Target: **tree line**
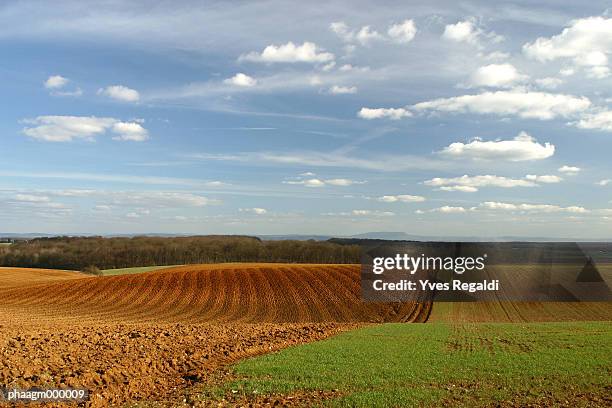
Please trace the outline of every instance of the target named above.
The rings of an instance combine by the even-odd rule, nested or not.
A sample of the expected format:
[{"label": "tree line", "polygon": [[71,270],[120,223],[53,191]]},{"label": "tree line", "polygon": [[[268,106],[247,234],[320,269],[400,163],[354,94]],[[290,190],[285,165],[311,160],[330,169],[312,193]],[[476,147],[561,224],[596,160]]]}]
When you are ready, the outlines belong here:
[{"label": "tree line", "polygon": [[315,263],[360,263],[360,247],[356,245],[344,245],[327,241],[299,241],[295,240],[265,241],[255,237],[241,236],[193,236],[191,237],[120,237],[116,238],[96,237],[64,237],[38,238],[0,247],[0,266],[79,270],[90,268],[109,269],[135,267],[204,263],[242,262]]}]

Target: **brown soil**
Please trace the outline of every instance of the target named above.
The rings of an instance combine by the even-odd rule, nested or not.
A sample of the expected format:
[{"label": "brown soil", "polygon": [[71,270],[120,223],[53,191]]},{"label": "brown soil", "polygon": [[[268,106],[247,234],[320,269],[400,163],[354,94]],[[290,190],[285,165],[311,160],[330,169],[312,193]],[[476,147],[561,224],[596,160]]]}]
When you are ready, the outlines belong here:
[{"label": "brown soil", "polygon": [[[431,305],[363,303],[360,299],[359,266],[350,265],[228,264],[224,265],[196,265],[172,268],[139,274],[103,277],[89,277],[76,272],[5,269],[0,270],[0,384],[21,387],[84,387],[91,391],[89,406],[122,405],[139,401],[174,406],[188,400],[193,384],[215,382],[223,367],[239,359],[327,337],[369,322],[400,321],[426,321]],[[284,403],[297,403],[313,396],[296,396]]]},{"label": "brown soil", "polygon": [[[239,264],[195,265],[177,267],[139,274],[101,277],[87,277],[79,273],[59,272],[64,279],[60,281],[53,276],[46,282],[31,270],[24,270],[19,284],[11,282],[3,287],[0,279],[0,319],[8,324],[65,324],[69,323],[90,324],[163,322],[184,323],[229,322],[257,323],[262,322],[288,323],[307,322],[375,322],[423,320],[429,309],[416,304],[376,304],[361,301],[359,269],[357,265],[240,264]],[[4,270],[0,274],[7,273],[14,277],[18,273]],[[31,280],[33,284],[24,284]]]}]

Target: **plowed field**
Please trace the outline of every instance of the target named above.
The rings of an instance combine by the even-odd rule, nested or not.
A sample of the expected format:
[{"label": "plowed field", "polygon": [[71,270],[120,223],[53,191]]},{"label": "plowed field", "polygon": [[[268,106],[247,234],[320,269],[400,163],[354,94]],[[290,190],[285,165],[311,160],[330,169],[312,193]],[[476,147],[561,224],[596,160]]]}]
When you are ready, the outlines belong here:
[{"label": "plowed field", "polygon": [[224,265],[193,265],[131,275],[91,277],[75,272],[22,269],[0,269],[0,384],[27,388],[33,386],[85,387],[91,391],[89,406],[119,405],[134,401],[156,401],[173,406],[188,399],[191,384],[218,381],[225,365],[242,358],[324,338],[369,322],[402,321],[425,321],[429,313],[430,305],[412,304],[368,304],[360,301],[359,267],[355,265],[228,264]]},{"label": "plowed field", "polygon": [[182,266],[138,274],[98,277],[90,277],[77,272],[0,268],[0,384],[25,388],[33,386],[85,387],[91,391],[89,406],[119,405],[136,401],[153,402],[174,406],[190,397],[193,383],[217,383],[224,374],[224,367],[238,359],[324,338],[371,322],[487,321],[596,320],[609,320],[612,311],[610,303],[515,303],[502,301],[479,303],[437,303],[433,310],[430,303],[381,304],[361,302],[359,265],[235,264]]},{"label": "plowed field", "polygon": [[427,305],[413,304],[387,304],[365,303],[360,300],[359,268],[355,265],[233,264],[218,265],[195,265],[178,267],[140,274],[102,277],[89,277],[75,272],[57,272],[58,276],[46,275],[46,280],[40,277],[44,272],[32,270],[0,270],[0,318],[5,322],[42,324],[69,323],[155,323],[159,322],[182,323],[227,322],[260,323],[336,322],[340,323],[402,321],[425,321],[430,309]]}]

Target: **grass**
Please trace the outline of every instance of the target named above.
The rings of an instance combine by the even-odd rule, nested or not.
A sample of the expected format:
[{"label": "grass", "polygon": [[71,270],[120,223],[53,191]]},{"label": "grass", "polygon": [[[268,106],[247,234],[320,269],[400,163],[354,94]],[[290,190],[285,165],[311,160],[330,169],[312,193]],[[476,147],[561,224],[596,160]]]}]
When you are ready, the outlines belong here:
[{"label": "grass", "polygon": [[611,401],[602,399],[610,395],[612,367],[612,322],[579,322],[573,323],[478,324],[451,325],[447,324],[389,324],[373,326],[342,334],[324,341],[286,349],[280,352],[246,360],[234,366],[234,380],[215,390],[207,391],[209,396],[236,395],[248,401],[256,395],[279,394],[298,394],[315,390],[335,391],[340,397],[325,402],[328,406],[429,406],[450,405],[454,406],[505,405],[511,403],[520,406],[546,403],[556,405],[569,401],[576,406],[608,405]]},{"label": "grass", "polygon": [[137,267],[128,268],[112,269],[101,270],[103,276],[108,276],[128,274],[134,274],[153,271],[172,267],[181,265],[170,265],[166,266],[159,266]]}]

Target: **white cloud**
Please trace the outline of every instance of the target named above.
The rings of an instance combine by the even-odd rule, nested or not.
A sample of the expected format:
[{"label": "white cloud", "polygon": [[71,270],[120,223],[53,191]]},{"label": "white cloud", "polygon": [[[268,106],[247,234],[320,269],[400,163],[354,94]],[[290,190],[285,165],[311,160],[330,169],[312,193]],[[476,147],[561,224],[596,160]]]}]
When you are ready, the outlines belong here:
[{"label": "white cloud", "polygon": [[358,117],[369,120],[383,118],[387,117],[393,120],[398,120],[405,117],[411,117],[413,113],[403,108],[371,108],[363,107],[358,113]]},{"label": "white cloud", "polygon": [[82,96],[83,92],[78,86],[72,90],[68,90],[64,89],[70,80],[60,75],[54,75],[49,77],[44,83],[44,87],[49,90],[52,96],[73,97],[77,97]]},{"label": "white cloud", "polygon": [[480,160],[501,160],[517,162],[517,161],[538,160],[549,158],[554,155],[555,150],[555,146],[547,142],[543,144],[538,143],[536,139],[524,132],[520,132],[514,139],[510,140],[483,141],[480,139],[476,139],[468,143],[455,142],[444,148],[439,154],[454,158]]},{"label": "white cloud", "polygon": [[379,40],[383,39],[382,35],[375,30],[373,30],[368,26],[363,26],[355,35],[356,40],[365,46],[369,45],[372,41]]},{"label": "white cloud", "polygon": [[464,207],[456,206],[443,206],[441,207],[432,209],[430,212],[436,212],[449,214],[464,213],[467,211]]},{"label": "white cloud", "polygon": [[392,25],[388,29],[387,33],[392,40],[398,43],[404,44],[409,42],[413,40],[417,32],[416,25],[412,19],[407,19],[401,23]]},{"label": "white cloud", "polygon": [[334,85],[329,89],[329,93],[334,94],[355,94],[357,91],[357,87],[353,86],[350,87]]},{"label": "white cloud", "polygon": [[488,40],[492,42],[497,43],[503,40],[503,37],[496,34],[492,31],[488,32],[479,27],[475,19],[469,19],[464,21],[460,21],[454,24],[450,24],[446,25],[442,36],[443,39],[455,42],[464,42],[481,47],[481,40]]},{"label": "white cloud", "polygon": [[395,213],[387,211],[367,210],[352,210],[350,214],[354,216],[371,216],[382,217],[393,216],[396,214]]},{"label": "white cloud", "polygon": [[257,80],[243,73],[238,73],[230,78],[224,80],[224,83],[241,87],[252,87],[257,85]]},{"label": "white cloud", "polygon": [[305,177],[311,177],[316,175],[315,173],[311,172],[304,172],[300,174],[300,176]]},{"label": "white cloud", "polygon": [[148,139],[148,132],[141,124],[134,122],[117,122],[113,124],[112,130],[117,136],[113,137],[114,140],[130,141],[134,141],[139,142],[144,141]]},{"label": "white cloud", "polygon": [[336,65],[336,62],[334,61],[332,61],[327,64],[326,64],[322,67],[321,68],[322,71],[327,72],[331,71]]},{"label": "white cloud", "polygon": [[411,195],[387,195],[377,198],[377,201],[390,203],[399,202],[408,203],[417,202],[421,202],[425,201],[425,198],[421,196]]},{"label": "white cloud", "polygon": [[307,187],[322,187],[326,185],[326,183],[322,180],[314,178],[310,179],[302,180],[297,180],[283,181],[284,184],[299,185],[303,185]]},{"label": "white cloud", "polygon": [[330,185],[339,186],[350,186],[354,184],[363,184],[366,182],[360,181],[356,181],[348,179],[342,178],[338,178],[334,179],[329,179],[325,180],[325,183]]},{"label": "white cloud", "polygon": [[104,133],[110,127],[117,121],[112,118],[84,117],[70,116],[40,116],[32,120],[23,121],[36,127],[27,127],[23,129],[23,133],[28,136],[38,140],[57,142],[62,142],[71,141],[74,139],[80,139],[93,140],[94,137]]},{"label": "white cloud", "polygon": [[512,65],[508,63],[502,64],[492,64],[480,67],[471,77],[471,86],[495,87],[506,88],[511,87],[527,79],[529,77],[522,74]]},{"label": "white cloud", "polygon": [[240,212],[244,212],[251,213],[257,215],[263,215],[267,214],[268,211],[266,209],[262,208],[255,207],[253,208],[240,208],[239,210]]},{"label": "white cloud", "polygon": [[147,131],[139,124],[135,122],[122,122],[113,118],[108,118],[76,116],[40,116],[36,118],[25,120],[22,122],[32,126],[23,128],[23,133],[28,136],[38,140],[53,142],[67,142],[80,139],[91,141],[110,130],[117,135],[116,139],[123,140],[142,141],[147,139]]},{"label": "white cloud", "polygon": [[478,188],[470,186],[464,185],[454,185],[450,186],[443,186],[438,189],[438,190],[443,191],[455,192],[454,191],[471,193],[472,192],[477,192]]},{"label": "white cloud", "polygon": [[332,22],[330,25],[330,29],[339,37],[345,42],[351,42],[354,38],[355,33],[351,31],[346,23],[341,21],[336,22]]},{"label": "white cloud", "polygon": [[590,67],[586,69],[586,71],[587,77],[591,78],[600,79],[606,78],[611,75],[610,74],[610,68],[606,66],[593,66],[595,67]]},{"label": "white cloud", "polygon": [[295,63],[299,62],[316,63],[325,63],[334,60],[334,54],[322,50],[315,44],[311,42],[305,42],[301,45],[297,45],[292,42],[287,43],[279,46],[273,45],[268,45],[261,53],[253,52],[242,56],[238,59],[257,62],[274,63]]},{"label": "white cloud", "polygon": [[35,195],[31,194],[16,194],[14,197],[14,201],[35,203],[48,202],[51,200],[48,196]]},{"label": "white cloud", "polygon": [[543,62],[559,59],[572,59],[576,65],[599,66],[605,66],[608,62],[607,54],[612,51],[612,18],[600,16],[595,16],[574,20],[559,34],[548,38],[544,37],[537,38],[533,43],[528,43],[523,46],[523,51],[527,56]]},{"label": "white cloud", "polygon": [[464,175],[460,177],[450,178],[442,178],[438,177],[424,181],[424,184],[431,187],[437,187],[444,191],[476,192],[481,187],[499,187],[503,188],[526,187],[534,187],[538,185],[533,181],[526,179],[515,179],[493,175],[486,175],[472,176]]},{"label": "white cloud", "polygon": [[367,66],[360,67],[358,66],[354,66],[350,64],[344,64],[337,69],[342,72],[349,72],[353,71],[362,72],[366,72],[370,70],[371,69]]},{"label": "white cloud", "polygon": [[330,24],[330,28],[343,42],[350,43],[357,42],[364,46],[368,46],[374,41],[381,41],[386,40],[401,44],[405,44],[411,42],[414,38],[417,32],[416,25],[412,19],[407,19],[400,23],[390,25],[386,32],[387,36],[380,33],[369,25],[362,26],[359,30],[353,30],[343,21],[334,22]]},{"label": "white cloud", "polygon": [[582,207],[576,206],[562,207],[562,206],[547,204],[518,204],[499,202],[485,202],[480,204],[480,208],[488,210],[518,211],[525,212],[535,212],[552,213],[556,212],[579,213],[587,213],[589,211]]},{"label": "white cloud", "polygon": [[528,180],[533,181],[537,183],[542,183],[547,184],[558,183],[564,180],[560,177],[555,175],[527,175],[525,178]]},{"label": "white cloud", "polygon": [[589,108],[591,103],[588,98],[569,95],[517,90],[506,91],[486,92],[478,94],[436,99],[415,104],[414,109],[423,111],[430,110],[444,112],[491,114],[503,116],[513,115],[528,119],[549,120],[560,116],[565,117],[572,116]]},{"label": "white cloud", "polygon": [[364,184],[364,181],[357,181],[343,178],[327,179],[324,180],[315,178],[311,178],[311,179],[283,181],[284,184],[297,185],[303,185],[307,187],[323,187],[327,185],[338,186],[350,186],[356,184]]},{"label": "white cloud", "polygon": [[189,207],[202,207],[219,202],[197,194],[185,192],[149,191],[113,191],[111,192],[104,192],[101,196],[111,201],[111,204],[115,206],[140,206],[148,208],[166,208]]},{"label": "white cloud", "polygon": [[62,88],[69,83],[69,79],[66,78],[60,75],[55,75],[47,77],[49,78],[44,83],[45,88],[50,89],[58,89]]},{"label": "white cloud", "polygon": [[151,215],[150,214],[150,210],[144,209],[139,209],[139,210],[127,213],[125,216],[128,218],[135,219],[140,218],[143,216]]},{"label": "white cloud", "polygon": [[444,34],[441,36],[445,39],[457,42],[475,42],[477,38],[477,30],[473,22],[468,20],[469,21],[461,21],[454,24],[450,24],[445,26]]},{"label": "white cloud", "polygon": [[565,82],[561,79],[552,77],[544,77],[546,78],[536,79],[535,82],[540,88],[548,89],[550,90],[555,89],[559,86]]},{"label": "white cloud", "polygon": [[138,102],[140,98],[139,92],[135,90],[122,85],[114,85],[104,88],[100,88],[97,93],[119,101],[128,102]]},{"label": "white cloud", "polygon": [[584,129],[591,129],[612,132],[612,110],[595,113],[584,114],[581,119],[576,122],[572,122],[572,124],[579,128]]},{"label": "white cloud", "polygon": [[558,169],[559,172],[564,173],[570,175],[574,175],[580,172],[581,170],[581,168],[573,166],[564,165]]},{"label": "white cloud", "polygon": [[612,179],[603,179],[596,183],[598,185],[603,187],[609,185],[611,182],[612,184]]}]

